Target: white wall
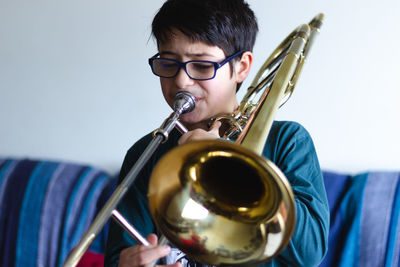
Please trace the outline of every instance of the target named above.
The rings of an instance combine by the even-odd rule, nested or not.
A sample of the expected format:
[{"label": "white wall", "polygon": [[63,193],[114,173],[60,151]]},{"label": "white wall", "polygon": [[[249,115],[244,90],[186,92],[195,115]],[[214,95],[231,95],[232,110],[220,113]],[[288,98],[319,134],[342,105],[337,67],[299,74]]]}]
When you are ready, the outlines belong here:
[{"label": "white wall", "polygon": [[[67,160],[92,164],[113,172],[117,171],[127,150],[135,140],[159,126],[170,111],[162,99],[157,78],[151,74],[146,60],[157,51],[154,42],[150,37],[151,20],[163,1],[104,1],[0,0],[0,156],[9,156]],[[400,108],[397,103],[400,96],[398,83],[400,4],[399,0],[365,1],[324,1],[318,0],[282,1],[248,0],[259,18],[260,32],[254,52],[256,59],[250,77],[242,88],[246,88],[265,59],[288,33],[298,25],[307,22],[320,11],[326,16],[321,34],[316,41],[293,97],[278,113],[277,118],[298,121],[304,125],[314,137],[322,168],[346,172],[388,169],[400,169],[399,120]]]}]

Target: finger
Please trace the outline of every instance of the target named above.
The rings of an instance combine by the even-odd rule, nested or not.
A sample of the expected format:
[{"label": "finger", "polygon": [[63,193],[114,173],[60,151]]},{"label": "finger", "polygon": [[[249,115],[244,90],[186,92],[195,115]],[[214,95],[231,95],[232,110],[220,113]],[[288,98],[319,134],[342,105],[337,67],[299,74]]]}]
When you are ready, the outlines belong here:
[{"label": "finger", "polygon": [[156,245],[157,245],[158,241],[158,239],[157,235],[153,234],[149,234],[146,239],[151,243],[149,244]]},{"label": "finger", "polygon": [[221,121],[215,121],[211,126],[209,129],[209,132],[215,134],[217,134],[219,137],[219,128],[220,128],[222,124]]},{"label": "finger", "polygon": [[164,246],[146,247],[146,250],[144,250],[137,254],[132,257],[136,259],[133,261],[137,263],[140,265],[150,265],[150,264],[155,262],[156,261],[160,258],[164,257],[169,254],[171,250],[169,246],[165,245]]},{"label": "finger", "polygon": [[186,143],[186,142],[188,139],[192,134],[192,132],[188,132],[184,134],[179,138],[178,143],[180,145]]}]

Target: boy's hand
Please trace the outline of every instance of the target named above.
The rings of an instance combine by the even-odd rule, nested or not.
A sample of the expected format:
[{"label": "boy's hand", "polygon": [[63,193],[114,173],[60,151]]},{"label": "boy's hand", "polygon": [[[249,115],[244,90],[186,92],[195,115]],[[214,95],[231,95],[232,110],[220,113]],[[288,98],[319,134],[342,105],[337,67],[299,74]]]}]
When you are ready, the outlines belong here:
[{"label": "boy's hand", "polygon": [[[157,245],[158,240],[156,234],[151,234],[146,238],[151,244],[150,246],[138,245],[127,248],[123,250],[120,254],[120,258],[119,267],[150,267],[152,263],[165,256],[169,254],[171,250],[169,246],[161,246]],[[174,264],[168,265],[158,265],[156,266],[182,267],[180,262]]]},{"label": "boy's hand", "polygon": [[204,130],[200,128],[190,131],[189,131],[182,135],[178,141],[178,144],[182,144],[193,141],[202,140],[216,139],[220,138],[219,131],[220,125],[221,127],[221,122],[219,121],[215,121],[212,125],[208,131]]}]

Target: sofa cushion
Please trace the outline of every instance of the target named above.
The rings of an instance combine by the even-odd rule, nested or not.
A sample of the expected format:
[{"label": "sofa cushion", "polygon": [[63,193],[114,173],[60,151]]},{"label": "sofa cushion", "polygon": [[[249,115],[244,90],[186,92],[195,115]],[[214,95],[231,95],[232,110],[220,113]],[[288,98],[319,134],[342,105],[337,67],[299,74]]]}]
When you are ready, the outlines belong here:
[{"label": "sofa cushion", "polygon": [[[116,177],[111,176],[99,169],[87,165],[63,162],[39,160],[0,158],[0,266],[61,266],[71,249],[76,246],[99,210],[103,207],[115,187]],[[333,266],[400,266],[400,172],[371,172],[353,175],[325,171],[324,178],[330,208],[331,220],[329,239],[329,250],[320,267]],[[94,241],[78,266],[102,266],[107,229],[107,225]]]},{"label": "sofa cushion", "polygon": [[329,246],[328,253],[320,266],[368,266],[399,266],[400,248],[400,228],[399,224],[400,198],[400,172],[369,172],[356,175],[349,175],[330,172],[324,172],[324,179],[330,208],[331,222],[329,236]]},{"label": "sofa cushion", "polygon": [[[1,214],[0,225],[0,266],[60,266],[66,258],[70,250],[76,245],[83,235],[99,210],[103,206],[115,184],[116,179],[99,169],[85,165],[62,162],[34,160],[0,159],[0,210]],[[104,248],[107,230],[105,227],[92,244],[90,250],[94,252],[102,252]]]}]

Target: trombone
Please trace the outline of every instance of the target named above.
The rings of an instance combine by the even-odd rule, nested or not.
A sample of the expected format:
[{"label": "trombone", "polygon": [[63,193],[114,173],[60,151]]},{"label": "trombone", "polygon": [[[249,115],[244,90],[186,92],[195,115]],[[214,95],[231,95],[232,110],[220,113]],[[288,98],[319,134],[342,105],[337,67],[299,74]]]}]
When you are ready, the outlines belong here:
[{"label": "trombone", "polygon": [[[219,140],[197,141],[178,146],[167,153],[157,164],[150,179],[148,195],[150,209],[154,222],[169,242],[195,260],[206,264],[224,266],[246,266],[259,264],[270,260],[278,255],[287,245],[294,230],[295,222],[294,196],[289,183],[285,176],[274,163],[262,157],[261,153],[267,138],[277,109],[287,101],[293,91],[314,39],[322,24],[323,14],[318,14],[310,23],[301,25],[285,38],[265,62],[254,79],[239,107],[232,115],[215,118],[229,124],[223,138],[237,140],[233,143]],[[193,96],[186,92],[179,92],[175,99],[173,112],[155,132],[153,139],[128,174],[114,192],[77,246],[71,252],[63,266],[75,266],[108,220],[112,216],[141,243],[146,244],[146,240],[132,227],[126,222],[116,208],[141,169],[157,148],[160,143],[165,141],[172,129],[176,127],[183,132],[187,131],[179,121],[179,116],[194,109],[195,103]]]}]

